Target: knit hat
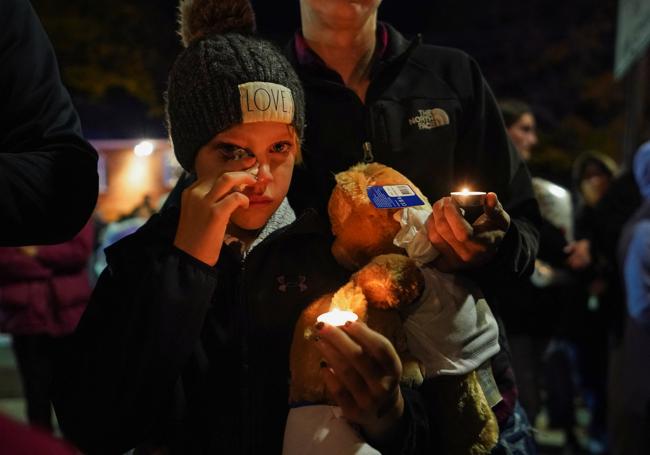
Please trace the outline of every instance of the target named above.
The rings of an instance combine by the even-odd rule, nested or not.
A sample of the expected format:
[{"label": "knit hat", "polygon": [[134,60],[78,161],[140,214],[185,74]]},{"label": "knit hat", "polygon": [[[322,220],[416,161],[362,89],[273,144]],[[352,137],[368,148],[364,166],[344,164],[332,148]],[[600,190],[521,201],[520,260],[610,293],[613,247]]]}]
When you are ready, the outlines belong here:
[{"label": "knit hat", "polygon": [[180,32],[185,49],[177,58],[170,72],[166,100],[167,126],[177,160],[186,171],[193,171],[196,152],[217,134],[235,124],[265,121],[272,121],[294,125],[298,138],[302,137],[305,113],[304,96],[300,82],[289,62],[275,46],[254,36],[255,22],[253,10],[248,0],[181,0],[179,8]]}]

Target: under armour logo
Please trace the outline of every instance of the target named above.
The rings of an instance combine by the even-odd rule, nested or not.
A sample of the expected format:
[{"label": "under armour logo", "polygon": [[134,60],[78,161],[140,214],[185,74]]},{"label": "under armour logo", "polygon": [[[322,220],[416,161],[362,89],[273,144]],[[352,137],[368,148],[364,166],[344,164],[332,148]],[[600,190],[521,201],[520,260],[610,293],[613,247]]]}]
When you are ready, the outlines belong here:
[{"label": "under armour logo", "polygon": [[283,275],[276,278],[279,285],[277,289],[281,292],[286,292],[290,288],[297,288],[301,292],[305,292],[308,288],[306,284],[306,277],[302,275],[297,276],[297,281],[290,281]]}]

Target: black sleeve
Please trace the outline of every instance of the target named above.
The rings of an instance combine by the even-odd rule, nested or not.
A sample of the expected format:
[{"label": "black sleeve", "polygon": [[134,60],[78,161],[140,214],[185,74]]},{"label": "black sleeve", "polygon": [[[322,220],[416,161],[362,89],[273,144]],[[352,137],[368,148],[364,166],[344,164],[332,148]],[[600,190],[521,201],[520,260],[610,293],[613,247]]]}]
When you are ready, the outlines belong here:
[{"label": "black sleeve", "polygon": [[511,225],[500,247],[496,258],[479,273],[508,278],[530,275],[534,268],[534,262],[538,249],[539,235],[537,227],[541,221],[539,210],[533,191],[529,171],[509,139],[496,101],[476,62],[468,57],[469,70],[466,66],[460,78],[472,78],[463,85],[471,86],[470,95],[460,100],[463,104],[463,117],[459,132],[459,140],[456,151],[458,159],[456,165],[456,173],[470,182],[477,182],[475,187],[496,193],[511,218]]},{"label": "black sleeve", "polygon": [[396,432],[396,437],[390,443],[383,446],[377,446],[377,448],[382,454],[389,455],[428,455],[432,453],[430,445],[430,436],[428,415],[422,394],[417,389],[401,388],[402,393],[404,400],[404,414],[399,428]]},{"label": "black sleeve", "polygon": [[97,153],[81,136],[79,119],[68,94],[61,82],[58,67],[52,46],[28,0],[3,0],[0,4],[0,109],[0,217],[0,245],[15,245],[59,243],[70,239],[84,226],[95,206],[98,188]]},{"label": "black sleeve", "polygon": [[205,316],[217,283],[217,271],[171,245],[143,250],[130,244],[132,235],[108,250],[108,266],[100,277],[90,303],[69,345],[62,351],[56,368],[53,400],[63,433],[86,453],[123,453],[152,436],[170,406],[174,388],[199,339]]}]

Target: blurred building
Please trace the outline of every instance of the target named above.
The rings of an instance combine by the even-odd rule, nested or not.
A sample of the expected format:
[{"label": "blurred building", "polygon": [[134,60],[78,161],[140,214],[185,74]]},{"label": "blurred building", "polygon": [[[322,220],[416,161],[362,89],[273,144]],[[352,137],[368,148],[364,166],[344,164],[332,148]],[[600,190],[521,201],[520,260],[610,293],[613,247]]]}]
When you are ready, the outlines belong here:
[{"label": "blurred building", "polygon": [[130,212],[141,203],[147,195],[156,206],[160,199],[172,189],[182,169],[175,159],[170,143],[167,139],[114,139],[110,140],[90,140],[94,147],[98,150],[99,156],[98,166],[100,182],[100,191],[96,211],[103,221],[108,222],[113,221]]}]

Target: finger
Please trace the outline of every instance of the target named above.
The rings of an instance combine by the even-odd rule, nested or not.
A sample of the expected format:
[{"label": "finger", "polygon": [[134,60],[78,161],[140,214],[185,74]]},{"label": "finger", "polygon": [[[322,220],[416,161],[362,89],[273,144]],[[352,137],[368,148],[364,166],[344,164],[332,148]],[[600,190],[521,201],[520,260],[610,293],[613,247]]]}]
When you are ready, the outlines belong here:
[{"label": "finger", "polygon": [[215,204],[213,210],[227,219],[229,219],[233,212],[239,208],[248,208],[250,201],[248,197],[241,193],[237,192],[228,195],[219,201]]},{"label": "finger", "polygon": [[320,371],[326,390],[331,397],[341,409],[346,417],[351,420],[354,421],[358,419],[358,407],[353,396],[338,379],[336,375],[328,365],[323,365]]},{"label": "finger", "polygon": [[[356,383],[357,379],[351,372],[339,373],[341,366],[333,365],[334,369],[350,389],[357,395],[366,392],[360,388],[369,389],[371,395],[376,396],[384,393],[396,384],[401,376],[401,363],[398,356],[391,343],[382,335],[370,329],[363,323],[348,323],[340,329],[332,330],[325,330],[321,338],[326,343],[330,343],[345,359],[348,363],[342,367],[352,366],[357,374],[363,381],[363,385]],[[360,405],[369,406],[372,404],[361,401]],[[350,381],[345,381],[349,374]]]},{"label": "finger", "polygon": [[435,229],[438,234],[446,244],[453,248],[452,242],[456,242],[455,238],[445,218],[444,207],[444,198],[435,203],[433,207],[432,214]]},{"label": "finger", "polygon": [[194,181],[190,186],[183,190],[181,198],[182,203],[185,204],[187,203],[187,199],[191,197],[192,194],[197,195],[200,197],[204,197],[212,188],[214,183],[212,179],[205,179],[201,180]]},{"label": "finger", "polygon": [[440,253],[433,263],[437,266],[440,264],[448,264],[450,268],[447,270],[452,270],[461,265],[462,261],[460,258],[435,229],[435,227],[429,230],[429,239],[438,252]]},{"label": "finger", "polygon": [[458,205],[450,198],[443,203],[443,210],[445,218],[447,221],[455,238],[462,244],[470,240],[473,233],[473,228],[461,214]]},{"label": "finger", "polygon": [[365,323],[359,322],[351,322],[343,326],[343,330],[356,342],[363,348],[364,352],[371,356],[374,361],[372,363],[379,366],[379,370],[375,369],[372,371],[363,372],[365,382],[369,385],[375,405],[378,398],[382,400],[390,397],[394,391],[398,388],[402,373],[402,365],[399,357],[394,347],[390,341],[381,334],[369,328]]},{"label": "finger", "polygon": [[[370,393],[369,387],[357,368],[358,362],[362,361],[361,355],[352,357],[358,359],[356,362],[333,346],[327,341],[326,336],[320,336],[320,340],[315,344],[318,350],[324,359],[328,366],[334,373],[338,379],[345,387],[357,400],[361,400],[366,406],[371,404],[369,397]],[[357,350],[361,350],[357,344]]]},{"label": "finger", "polygon": [[364,322],[350,322],[342,327],[343,331],[348,335],[350,339],[361,347],[364,352],[371,356],[374,361],[379,365],[384,372],[399,372],[401,369],[401,363],[394,347],[386,337],[379,333],[371,329]]},{"label": "finger", "polygon": [[206,195],[206,199],[212,202],[218,201],[220,199],[225,195],[231,192],[239,185],[254,185],[256,182],[256,178],[248,172],[228,172],[223,174],[215,180],[211,189]]},{"label": "finger", "polygon": [[495,221],[499,223],[499,227],[502,228],[507,229],[509,222],[509,216],[498,199],[497,195],[493,192],[489,192],[486,196],[484,204],[484,212],[490,219]]},{"label": "finger", "polygon": [[433,212],[436,230],[441,236],[449,247],[453,250],[456,256],[464,262],[468,260],[471,255],[466,245],[465,245],[457,239],[448,221],[445,206],[450,202],[446,201],[451,198],[443,198],[435,204],[434,212]]}]

